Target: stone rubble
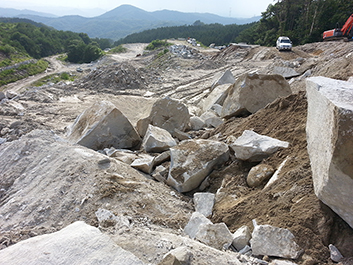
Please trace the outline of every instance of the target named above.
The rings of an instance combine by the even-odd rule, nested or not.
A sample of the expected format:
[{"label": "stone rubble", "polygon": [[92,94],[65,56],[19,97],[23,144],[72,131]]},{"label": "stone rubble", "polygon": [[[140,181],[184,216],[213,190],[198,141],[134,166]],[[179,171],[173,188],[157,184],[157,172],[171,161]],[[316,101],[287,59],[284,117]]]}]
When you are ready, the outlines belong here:
[{"label": "stone rubble", "polygon": [[[97,103],[80,115],[69,129],[68,138],[71,143],[77,143],[83,146],[69,145],[64,139],[44,133],[45,144],[35,142],[36,134],[29,135],[10,160],[21,161],[13,174],[5,161],[4,180],[6,185],[12,181],[10,177],[28,166],[34,171],[28,173],[30,181],[24,173],[14,181],[14,187],[24,181],[28,186],[18,192],[18,197],[42,180],[55,191],[55,185],[42,178],[52,165],[46,165],[50,156],[47,145],[54,150],[58,169],[68,166],[62,161],[80,159],[79,168],[72,168],[63,175],[78,177],[66,178],[69,185],[79,180],[86,193],[85,198],[71,199],[72,212],[80,213],[96,193],[89,191],[87,187],[95,188],[105,176],[109,186],[101,200],[108,201],[94,212],[102,231],[117,231],[116,238],[131,231],[133,237],[143,232],[160,238],[157,246],[169,250],[158,257],[160,265],[181,264],[190,264],[201,255],[193,248],[198,244],[207,251],[226,250],[218,253],[222,262],[212,263],[208,260],[209,264],[251,264],[296,265],[291,261],[270,259],[277,257],[297,260],[304,251],[297,244],[293,234],[289,230],[268,225],[255,225],[252,235],[248,226],[242,226],[232,234],[225,223],[213,223],[205,217],[211,217],[214,203],[226,198],[240,205],[242,198],[238,200],[238,192],[228,195],[224,192],[226,186],[235,184],[225,178],[216,193],[194,192],[206,189],[212,180],[209,174],[219,166],[239,160],[250,162],[260,162],[282,148],[288,148],[289,143],[245,130],[242,136],[236,139],[232,136],[226,139],[222,134],[213,135],[211,140],[192,139],[207,127],[219,127],[226,119],[246,113],[255,113],[278,97],[291,94],[287,81],[277,75],[246,74],[236,79],[228,69],[204,94],[197,96],[203,99],[193,112],[199,116],[190,116],[190,112],[184,103],[167,97],[156,101],[147,117],[139,120],[135,129],[124,114],[111,103],[104,101]],[[315,77],[307,80],[309,108],[307,131],[308,139],[308,150],[314,175],[314,185],[317,196],[352,226],[350,204],[351,170],[346,160],[351,158],[352,118],[353,87],[345,82]],[[176,239],[166,244],[168,235],[154,231],[154,224],[166,221],[144,217],[140,224],[131,225],[131,218],[119,211],[125,208],[110,209],[111,203],[107,198],[114,196],[130,205],[129,197],[120,197],[125,191],[140,193],[138,186],[163,187],[171,197],[159,199],[161,204],[175,196],[187,201],[192,193],[195,210],[184,229],[184,234],[204,244],[186,242],[186,238],[178,234],[178,238],[186,244],[178,248]],[[292,158],[288,156],[277,168],[275,174],[273,167],[267,164],[259,164],[247,172],[246,182],[249,187],[254,188],[261,186],[273,175],[262,192],[269,192],[269,187],[275,186],[282,169]],[[146,85],[142,72],[135,68],[133,74],[129,68],[119,65],[120,70],[109,77],[109,87],[119,83],[119,89],[135,88]],[[28,214],[27,205],[14,204],[16,198],[9,199],[5,197],[0,216],[0,223],[9,219],[17,226],[15,217]],[[163,208],[157,203],[151,206],[147,204],[152,195],[147,193],[138,200],[133,200],[132,207],[140,206],[141,216],[156,209],[171,217],[172,222],[179,215],[180,205],[174,206],[176,212]],[[145,264],[132,254],[121,249],[106,236],[106,247],[116,253],[119,264]],[[270,70],[288,79],[303,73],[302,59],[283,66],[275,66]],[[90,263],[96,259],[101,259],[110,264],[118,264],[110,252],[98,253],[100,246],[90,250],[80,241],[76,247],[80,246],[89,252],[83,259]],[[28,224],[45,220],[44,213],[59,214],[61,210],[53,205],[41,206],[46,196],[43,192],[32,205],[42,215],[34,220],[27,220]],[[95,230],[82,222],[73,224],[49,236],[73,229],[72,236],[76,236],[77,231],[92,230],[92,235],[84,236],[84,240],[101,242]],[[185,58],[202,57],[187,46],[176,45],[169,48],[171,52]],[[29,240],[20,242],[18,248],[31,243],[38,249],[49,247],[54,254],[58,247]],[[21,251],[13,246],[0,251],[0,261],[17,254]],[[331,259],[338,263],[343,257],[337,248],[330,244]],[[0,137],[1,155],[8,156],[11,145]],[[85,183],[86,172],[96,168],[97,181]],[[131,176],[139,171],[135,170],[120,172],[127,164],[143,172],[138,180]],[[102,69],[94,69],[89,76],[98,81],[104,73]],[[13,101],[13,107],[23,112],[26,105]],[[56,196],[74,196],[63,187]],[[28,162],[33,158],[35,164],[47,166],[45,171]],[[142,222],[147,230],[138,230]],[[33,254],[34,264],[41,264]],[[68,235],[64,242],[72,244]],[[45,235],[36,239],[45,242]],[[230,147],[234,151],[235,159],[229,151]],[[287,192],[295,192],[297,185]],[[281,192],[269,196],[282,196]],[[5,127],[1,134],[8,134]],[[34,151],[27,146],[36,146]],[[64,209],[70,205],[65,201]],[[305,260],[305,253],[299,262]],[[208,138],[207,131],[202,137]],[[177,193],[172,188],[187,195]],[[140,77],[133,80],[134,74]],[[182,227],[176,221],[175,226]],[[84,147],[99,151],[94,152]],[[19,259],[19,264],[26,264]],[[73,248],[67,251],[78,251]]]},{"label": "stone rubble", "polygon": [[244,250],[243,249],[247,246],[249,246],[249,242],[251,238],[251,232],[248,226],[242,226],[233,233],[233,239],[232,244],[234,248],[238,251]]}]

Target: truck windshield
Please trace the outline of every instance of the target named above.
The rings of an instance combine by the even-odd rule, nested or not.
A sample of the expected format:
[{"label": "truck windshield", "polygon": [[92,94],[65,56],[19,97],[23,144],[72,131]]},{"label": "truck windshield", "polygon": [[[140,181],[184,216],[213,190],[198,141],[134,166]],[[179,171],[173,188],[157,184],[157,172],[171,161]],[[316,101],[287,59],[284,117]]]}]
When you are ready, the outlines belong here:
[{"label": "truck windshield", "polygon": [[284,39],[286,40],[281,40],[281,43],[291,43],[290,40],[288,40]]}]

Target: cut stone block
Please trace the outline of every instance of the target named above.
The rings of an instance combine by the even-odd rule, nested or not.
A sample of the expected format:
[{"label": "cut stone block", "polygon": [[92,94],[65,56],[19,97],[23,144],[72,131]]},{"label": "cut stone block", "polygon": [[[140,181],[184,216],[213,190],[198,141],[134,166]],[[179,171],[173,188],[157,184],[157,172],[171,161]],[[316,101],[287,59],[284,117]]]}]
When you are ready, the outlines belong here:
[{"label": "cut stone block", "polygon": [[353,228],[353,192],[352,194],[353,181],[353,83],[331,79],[323,77],[313,77],[307,79],[308,112],[306,129],[307,135],[307,147],[310,159],[315,193],[317,197],[334,211]]}]

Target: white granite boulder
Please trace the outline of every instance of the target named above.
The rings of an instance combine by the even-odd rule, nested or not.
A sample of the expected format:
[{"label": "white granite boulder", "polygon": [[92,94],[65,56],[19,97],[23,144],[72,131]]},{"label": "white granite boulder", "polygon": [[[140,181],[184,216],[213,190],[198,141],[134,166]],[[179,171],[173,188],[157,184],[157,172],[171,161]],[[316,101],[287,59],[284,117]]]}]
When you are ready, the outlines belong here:
[{"label": "white granite boulder", "polygon": [[81,221],[78,221],[55,233],[33,237],[1,250],[0,255],[1,264],[32,265],[37,265],[60,264],[64,265],[85,264],[100,264],[123,265],[130,265],[132,264],[141,265],[145,264],[136,257],[136,256],[120,247],[107,235],[103,234],[98,228],[88,225]]},{"label": "white granite boulder", "polygon": [[247,227],[249,226],[242,226],[234,232],[233,237],[232,245],[239,251],[243,249],[244,247],[248,246],[249,242],[251,238],[251,233],[249,228]]},{"label": "white granite boulder", "polygon": [[353,192],[352,194],[353,181],[353,84],[349,82],[335,80],[323,77],[313,77],[307,79],[308,112],[306,129],[307,135],[307,146],[310,159],[315,193],[319,199],[327,205],[334,211],[353,228]]},{"label": "white granite boulder", "polygon": [[201,224],[211,224],[213,223],[202,214],[198,212],[194,212],[190,218],[188,223],[187,224],[184,229],[184,232],[192,239],[194,239],[198,231]]},{"label": "white granite boulder", "polygon": [[197,188],[212,170],[216,166],[228,161],[229,157],[229,147],[224,143],[217,141],[198,139],[196,140],[189,140],[183,141],[177,146],[171,148],[171,163],[167,181],[168,184],[180,192],[187,192]]},{"label": "white granite boulder", "polygon": [[222,124],[223,124],[223,120],[214,112],[210,110],[205,112],[199,117],[205,122],[206,127],[213,128],[211,127],[215,128]]},{"label": "white granite boulder", "polygon": [[206,192],[201,192],[199,193],[195,193],[193,199],[195,207],[195,211],[202,213],[206,217],[208,217],[212,215],[212,212],[215,201],[215,194]]},{"label": "white granite boulder", "polygon": [[292,93],[288,83],[283,76],[279,75],[248,74],[244,74],[228,89],[228,93],[223,105],[222,113],[222,117],[229,118],[227,117],[237,116],[245,112],[255,113],[256,112],[279,97],[284,97],[289,95]]},{"label": "white granite boulder", "polygon": [[261,135],[249,130],[245,130],[241,136],[237,138],[234,142],[229,145],[233,150],[237,159],[244,160],[253,161],[251,162],[260,161],[263,159],[276,152],[280,148],[288,148],[289,144],[288,142],[278,140],[267,136]]},{"label": "white granite boulder", "polygon": [[138,134],[127,118],[110,102],[106,101],[102,101],[94,104],[77,117],[75,121],[68,129],[67,136],[70,142],[79,144],[94,150],[101,150],[112,147],[119,148],[135,148],[142,142]]},{"label": "white granite boulder", "polygon": [[139,134],[144,135],[147,129],[148,129],[148,123],[166,130],[173,135],[175,129],[182,131],[184,131],[188,128],[190,120],[190,115],[187,107],[182,103],[176,100],[167,97],[162,99],[158,100],[153,104],[150,114],[147,118],[139,120],[137,124]]},{"label": "white granite boulder", "polygon": [[195,236],[195,239],[207,245],[215,248],[220,250],[224,249],[228,249],[231,244],[232,244],[233,238],[233,237],[225,223],[219,223],[215,224],[201,224],[199,227],[197,232]]},{"label": "white granite boulder", "polygon": [[278,257],[293,259],[297,259],[301,253],[301,250],[297,244],[294,239],[294,235],[290,231],[286,229],[274,227],[269,225],[256,225],[254,229],[252,234],[252,238],[250,241],[253,255],[264,255]]},{"label": "white granite boulder", "polygon": [[142,146],[146,152],[150,152],[152,153],[157,152],[161,152],[169,150],[170,147],[177,145],[176,141],[173,138],[170,133],[166,130],[149,124],[145,135],[142,142]]}]

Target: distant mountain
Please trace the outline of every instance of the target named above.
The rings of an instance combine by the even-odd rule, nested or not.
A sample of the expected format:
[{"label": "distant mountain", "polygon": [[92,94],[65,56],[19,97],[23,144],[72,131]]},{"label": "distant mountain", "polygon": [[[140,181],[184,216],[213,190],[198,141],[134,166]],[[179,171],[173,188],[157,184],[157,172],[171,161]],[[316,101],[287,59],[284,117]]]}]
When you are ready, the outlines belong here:
[{"label": "distant mountain", "polygon": [[10,8],[1,8],[0,6],[0,17],[21,17],[25,15],[32,15],[45,17],[49,17],[53,18],[58,16],[52,15],[54,14],[39,12],[25,9],[21,10]]},{"label": "distant mountain", "polygon": [[122,5],[99,16],[90,18],[79,16],[67,16],[59,17],[41,16],[34,13],[28,14],[6,15],[9,16],[16,16],[33,20],[47,25],[59,30],[69,30],[75,32],[82,32],[86,33],[92,38],[109,38],[115,40],[122,38],[130,34],[148,29],[160,27],[186,25],[192,24],[198,20],[207,24],[215,23],[224,24],[244,24],[253,22],[259,20],[260,17],[254,17],[249,19],[229,18],[207,13],[186,13],[175,11],[165,10],[150,12],[145,11],[139,8],[129,5]]}]

